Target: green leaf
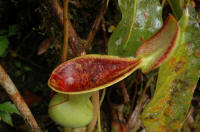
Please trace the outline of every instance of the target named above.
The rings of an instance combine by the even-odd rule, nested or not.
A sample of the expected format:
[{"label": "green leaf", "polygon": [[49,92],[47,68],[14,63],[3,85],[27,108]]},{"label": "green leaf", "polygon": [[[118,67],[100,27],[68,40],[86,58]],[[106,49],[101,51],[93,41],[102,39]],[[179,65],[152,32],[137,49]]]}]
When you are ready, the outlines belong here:
[{"label": "green leaf", "polygon": [[0,30],[0,35],[4,35],[7,34],[8,31],[3,29]]},{"label": "green leaf", "polygon": [[122,19],[119,24],[114,31],[109,41],[108,46],[108,54],[112,55],[128,57],[134,56],[136,55],[136,51],[137,49],[140,45],[142,43],[158,31],[162,25],[162,8],[160,5],[159,0],[145,0],[141,1],[135,0],[118,0],[119,4],[122,14]]},{"label": "green leaf", "polygon": [[26,66],[22,67],[24,68],[24,71],[31,71],[32,69],[30,67]]},{"label": "green leaf", "polygon": [[155,93],[153,98],[150,102],[145,108],[142,114],[142,120],[144,125],[148,131],[179,131],[181,128],[190,106],[193,94],[200,76],[200,31],[197,14],[194,8],[190,4],[186,9],[183,16],[180,21],[181,30],[182,30],[181,34],[180,47],[175,51],[173,55],[166,63],[162,65],[159,71],[158,79]]},{"label": "green leaf", "polygon": [[2,56],[7,48],[8,48],[9,41],[7,37],[5,36],[0,36],[0,56]]},{"label": "green leaf", "polygon": [[177,19],[180,19],[182,17],[184,5],[185,5],[185,0],[168,0],[168,2],[170,6],[173,11],[173,12]]},{"label": "green leaf", "polygon": [[17,61],[15,64],[15,65],[17,68],[21,68],[22,65],[20,61]]},{"label": "green leaf", "polygon": [[19,30],[19,25],[17,24],[13,25],[10,25],[8,29],[8,36],[12,36],[16,35]]},{"label": "green leaf", "polygon": [[10,102],[5,102],[1,104],[0,105],[0,111],[6,112],[9,113],[15,113],[19,115],[20,115],[20,114],[15,105]]},{"label": "green leaf", "polygon": [[9,113],[0,111],[0,117],[3,121],[11,126],[13,126],[11,115]]}]

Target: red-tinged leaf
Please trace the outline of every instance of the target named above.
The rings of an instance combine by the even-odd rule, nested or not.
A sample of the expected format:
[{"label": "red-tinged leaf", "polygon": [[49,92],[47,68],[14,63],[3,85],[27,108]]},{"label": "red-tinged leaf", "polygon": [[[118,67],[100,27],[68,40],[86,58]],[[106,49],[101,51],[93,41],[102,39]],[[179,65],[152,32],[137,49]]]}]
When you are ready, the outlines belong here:
[{"label": "red-tinged leaf", "polygon": [[99,90],[118,82],[126,77],[136,70],[139,66],[141,61],[139,60],[141,59],[131,58],[122,58],[114,56],[102,55],[85,55],[87,56],[83,56],[75,58],[64,63],[57,67],[53,72],[48,82],[48,85],[54,90],[61,93],[72,94],[76,94],[89,92]]},{"label": "red-tinged leaf", "polygon": [[143,73],[147,73],[160,66],[163,62],[167,60],[176,48],[178,45],[180,30],[179,24],[178,23],[175,18],[171,15],[169,15],[162,27],[155,35],[148,40],[143,43],[138,49],[136,55],[137,57],[141,57],[143,62],[141,68],[141,69]]}]

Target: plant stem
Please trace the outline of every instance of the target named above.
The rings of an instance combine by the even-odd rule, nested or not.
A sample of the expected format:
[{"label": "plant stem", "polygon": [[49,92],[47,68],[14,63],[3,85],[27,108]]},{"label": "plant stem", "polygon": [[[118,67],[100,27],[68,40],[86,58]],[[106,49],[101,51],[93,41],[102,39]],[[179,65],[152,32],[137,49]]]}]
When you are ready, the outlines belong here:
[{"label": "plant stem", "polygon": [[126,105],[129,101],[129,97],[128,93],[125,82],[124,81],[123,79],[120,83],[119,83],[122,90],[123,100],[124,98],[124,102]]},{"label": "plant stem", "polygon": [[20,94],[16,87],[10,78],[1,65],[0,66],[0,84],[5,90],[8,94],[22,115],[22,116],[27,124],[28,124],[31,130],[31,131],[36,132],[41,132],[40,128],[39,127],[30,110],[25,102],[23,98]]},{"label": "plant stem", "polygon": [[103,89],[103,90],[99,104],[101,108],[101,106],[102,104],[106,93],[106,89]]},{"label": "plant stem", "polygon": [[93,119],[90,123],[88,127],[88,132],[93,132],[97,121],[98,116],[99,102],[99,92],[98,91],[94,93],[92,97],[92,103],[94,107],[93,109],[94,113]]},{"label": "plant stem", "polygon": [[65,62],[67,60],[67,56],[68,44],[68,0],[64,0],[64,9],[63,13],[64,27],[64,39],[62,53],[62,62]]},{"label": "plant stem", "polygon": [[98,120],[98,132],[101,132],[101,119],[100,112],[100,108],[99,95],[99,91],[97,97],[98,99],[98,103],[97,101],[98,108],[97,112],[98,116],[97,114],[98,118],[97,116]]},{"label": "plant stem", "polygon": [[161,6],[164,7],[166,0],[162,0],[162,2]]}]

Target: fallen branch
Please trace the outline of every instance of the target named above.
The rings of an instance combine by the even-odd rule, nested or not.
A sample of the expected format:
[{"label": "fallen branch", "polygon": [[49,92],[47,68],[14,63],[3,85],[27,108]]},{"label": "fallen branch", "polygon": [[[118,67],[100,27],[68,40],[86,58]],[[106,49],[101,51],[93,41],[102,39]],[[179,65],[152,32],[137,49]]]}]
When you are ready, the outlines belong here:
[{"label": "fallen branch", "polygon": [[[77,33],[76,32],[73,27],[69,19],[68,22],[68,32],[69,32],[68,34],[70,47],[72,48],[73,53],[77,56],[85,55],[86,54],[85,49],[81,43]],[[48,2],[51,6],[53,10],[53,15],[54,13],[57,18],[59,24],[62,30],[64,28],[63,23],[64,23],[63,20],[63,11],[57,0],[49,0]]]},{"label": "fallen branch", "polygon": [[96,18],[89,33],[86,44],[86,48],[89,48],[91,45],[92,41],[93,41],[96,34],[99,28],[99,24],[100,26],[102,19],[103,21],[104,13],[105,15],[107,5],[106,4],[106,0],[103,0],[102,3],[102,5]]},{"label": "fallen branch", "polygon": [[16,87],[10,78],[1,65],[0,66],[0,84],[5,90],[7,92],[11,99],[14,103],[20,112],[25,121],[29,126],[31,130],[31,131],[36,132],[41,132],[40,128],[39,127],[30,110],[25,102],[23,98],[20,94]]},{"label": "fallen branch", "polygon": [[73,53],[77,56],[81,56],[86,54],[86,53],[85,49],[81,43],[79,38],[76,32],[72,26],[71,22],[69,20],[68,22],[69,30],[68,28],[69,32],[69,42],[70,46],[72,49]]}]

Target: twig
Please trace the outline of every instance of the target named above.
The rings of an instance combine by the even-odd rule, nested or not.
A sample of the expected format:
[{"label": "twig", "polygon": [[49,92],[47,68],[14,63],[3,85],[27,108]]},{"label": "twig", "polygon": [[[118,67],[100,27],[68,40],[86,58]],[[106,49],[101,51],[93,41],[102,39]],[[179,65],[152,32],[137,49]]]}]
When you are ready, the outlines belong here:
[{"label": "twig", "polygon": [[166,2],[166,0],[162,0],[161,6],[164,7],[164,6]]},{"label": "twig", "polygon": [[192,114],[194,110],[193,106],[189,111],[185,118],[183,122],[183,126]]},{"label": "twig", "polygon": [[99,28],[99,26],[101,22],[106,11],[106,6],[107,8],[106,4],[106,0],[103,0],[102,3],[102,5],[96,18],[89,33],[86,44],[86,48],[89,48],[91,45],[92,41],[93,41],[96,34]]},{"label": "twig", "polygon": [[20,55],[15,51],[11,49],[8,49],[8,51],[19,59],[25,62],[26,63],[31,65],[40,69],[45,69],[43,67],[27,59]]},{"label": "twig", "polygon": [[[79,38],[70,21],[69,19],[68,22],[68,32],[69,32],[68,34],[70,47],[72,48],[73,53],[77,56],[85,55],[86,54],[85,49],[81,43]],[[57,18],[59,24],[62,30],[64,28],[63,25],[63,11],[57,0],[49,0],[48,2],[51,6],[53,10],[53,14],[55,14]]]},{"label": "twig", "polygon": [[68,44],[68,0],[64,0],[64,12],[63,10],[64,14],[63,12],[64,27],[64,38],[63,47],[61,59],[63,63],[64,62],[67,60],[67,56]]},{"label": "twig", "polygon": [[138,112],[135,118],[136,118],[134,130],[134,132],[136,132],[137,128],[138,118],[139,120],[139,114],[142,108],[142,105],[144,101],[147,89],[148,89],[150,84],[152,80],[157,74],[156,72],[155,74],[153,74],[146,84],[143,92],[141,98],[139,102],[138,111]]},{"label": "twig", "polygon": [[[139,108],[140,110],[139,106],[140,108],[140,104],[138,103],[140,103],[139,101],[134,110],[129,117],[128,122],[128,130],[131,132],[133,131],[134,127],[135,123],[136,124],[136,121],[140,123],[137,123],[138,124],[140,125],[141,123],[141,121],[137,121],[137,116],[140,112]],[[143,107],[147,102],[148,98],[147,94],[145,97],[144,95],[143,103],[142,101]]]},{"label": "twig", "polygon": [[68,21],[69,23],[68,22],[69,30],[69,42],[70,46],[72,49],[73,53],[77,56],[81,56],[86,54],[85,48],[83,46],[80,41],[80,39],[77,34],[73,27],[72,28],[72,23],[71,25],[70,21]]},{"label": "twig", "polygon": [[[110,106],[112,119],[111,120],[112,123],[111,128],[112,130],[118,132],[118,131],[121,132],[127,132],[127,124],[125,119],[123,109],[124,111],[124,106],[123,102],[122,104],[116,104],[111,101],[111,95],[110,97],[111,91],[110,89],[108,92],[107,100]],[[116,128],[117,126],[117,130]]]},{"label": "twig", "polygon": [[132,112],[133,110],[135,105],[137,93],[138,93],[138,86],[141,81],[142,74],[139,70],[137,77],[136,84],[134,90],[135,88],[134,94],[132,98],[131,109]]},{"label": "twig", "polygon": [[120,83],[120,86],[122,90],[122,94],[124,99],[124,103],[128,103],[129,101],[129,97],[126,86],[124,81],[123,79]]},{"label": "twig", "polygon": [[[116,120],[122,122],[126,122],[126,121],[124,117],[123,111],[124,107],[124,103],[122,102],[116,102],[118,103],[114,102],[113,103],[112,96],[112,92],[115,92],[111,90],[115,90],[117,89],[112,89],[112,88],[108,90],[107,95],[107,101],[110,107],[111,111],[112,120]],[[121,93],[120,94],[121,96]]]},{"label": "twig", "polygon": [[26,123],[29,124],[30,128],[33,132],[41,132],[40,128],[39,127],[30,110],[22,97],[14,84],[10,78],[1,65],[0,66],[0,84],[5,90],[8,94],[18,109],[22,115]]},{"label": "twig", "polygon": [[94,115],[92,120],[88,126],[88,132],[93,132],[96,125],[97,120],[98,116],[99,102],[99,93],[97,90],[97,93],[96,91],[92,97],[92,101],[94,108],[93,113],[94,111]]},{"label": "twig", "polygon": [[20,48],[28,38],[32,35],[33,31],[33,30],[29,32],[18,45],[16,49],[17,52]]},{"label": "twig", "polygon": [[102,25],[101,23],[103,34],[105,46],[105,51],[107,55],[108,52],[108,41],[106,29],[104,16],[102,19]]},{"label": "twig", "polygon": [[100,108],[102,104],[106,93],[106,89],[103,89],[100,100],[100,104],[99,102],[100,106]]},{"label": "twig", "polygon": [[99,106],[97,107],[98,111],[97,109],[97,114],[98,118],[97,116],[98,120],[98,125],[97,129],[98,127],[98,132],[101,132],[101,118],[100,113],[101,115],[100,111],[100,107],[99,96],[99,91],[97,95],[95,95],[95,98],[99,101],[95,103],[97,104],[95,105]]}]

